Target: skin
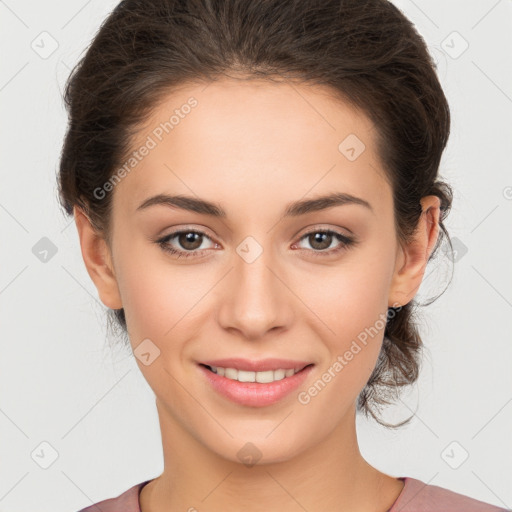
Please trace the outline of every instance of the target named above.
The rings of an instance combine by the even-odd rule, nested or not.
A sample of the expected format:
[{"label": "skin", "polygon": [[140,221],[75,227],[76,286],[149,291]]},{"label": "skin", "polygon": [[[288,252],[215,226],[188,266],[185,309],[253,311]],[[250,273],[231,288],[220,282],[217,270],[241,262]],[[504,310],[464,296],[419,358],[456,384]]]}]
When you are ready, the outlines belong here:
[{"label": "skin", "polygon": [[[160,349],[160,356],[147,366],[136,359],[142,374],[154,391],[162,435],[164,473],[143,488],[140,497],[142,512],[191,511],[279,510],[283,512],[339,510],[387,512],[403,489],[403,482],[376,469],[363,459],[356,440],[355,401],[374,369],[384,336],[384,326],[306,406],[298,402],[297,393],[309,389],[365,329],[376,325],[389,306],[404,305],[415,297],[439,232],[439,199],[433,195],[421,199],[423,211],[412,243],[400,246],[394,227],[392,192],[375,149],[375,128],[369,119],[322,87],[227,78],[207,85],[190,85],[167,95],[132,141],[136,150],[153,130],[193,95],[199,103],[113,190],[112,245],[108,245],[80,209],[74,208],[84,262],[105,307],[124,308],[133,350],[147,337]],[[313,362],[315,366],[304,385],[274,405],[258,408],[238,405],[215,393],[199,370],[198,361],[235,355],[248,358],[282,357]],[[370,202],[374,212],[354,203],[294,217],[279,219],[289,202],[335,191],[351,193]],[[228,214],[222,219],[161,205],[135,211],[146,198],[162,193],[191,195],[219,203]],[[181,228],[205,231],[194,247],[203,255],[184,259],[165,252],[155,241]],[[360,242],[330,256],[318,253],[341,246],[335,237],[321,244],[305,234],[314,228],[334,230],[346,236],[354,235]],[[352,162],[337,149],[347,134],[356,134],[367,148]],[[264,252],[250,264],[235,251],[247,236],[253,236]],[[262,453],[254,466],[244,465],[236,453],[249,441]],[[168,243],[182,252],[193,245],[176,237]]]}]

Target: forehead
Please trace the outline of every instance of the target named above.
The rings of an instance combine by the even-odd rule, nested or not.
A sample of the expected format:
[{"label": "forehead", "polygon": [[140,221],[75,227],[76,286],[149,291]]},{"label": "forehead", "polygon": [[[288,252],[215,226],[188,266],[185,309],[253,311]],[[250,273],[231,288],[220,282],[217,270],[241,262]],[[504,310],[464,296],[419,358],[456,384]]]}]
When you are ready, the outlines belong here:
[{"label": "forehead", "polygon": [[123,196],[122,203],[133,211],[148,195],[162,193],[178,193],[193,194],[221,202],[224,197],[250,190],[252,197],[273,197],[280,202],[318,193],[334,189],[361,196],[372,202],[381,200],[385,178],[375,147],[375,126],[365,115],[337,97],[331,89],[322,86],[258,80],[223,79],[209,84],[192,84],[182,87],[163,97],[143,126],[139,127],[131,145],[139,154],[136,162],[115,190],[114,196]]}]

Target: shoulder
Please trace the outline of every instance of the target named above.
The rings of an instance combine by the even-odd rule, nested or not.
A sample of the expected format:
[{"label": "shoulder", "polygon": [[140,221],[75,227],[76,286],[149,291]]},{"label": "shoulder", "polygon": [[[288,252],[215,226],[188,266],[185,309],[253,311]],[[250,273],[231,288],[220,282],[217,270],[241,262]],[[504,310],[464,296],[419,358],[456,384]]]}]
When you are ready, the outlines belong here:
[{"label": "shoulder", "polygon": [[499,512],[509,512],[510,509],[501,508],[469,497],[439,486],[426,484],[420,480],[409,477],[403,477],[405,484],[401,493],[391,508],[388,512]]},{"label": "shoulder", "polygon": [[121,510],[124,512],[140,512],[139,495],[143,486],[151,480],[147,480],[131,487],[116,497],[103,500],[80,510],[77,512],[98,512],[99,509],[102,512],[118,512]]}]

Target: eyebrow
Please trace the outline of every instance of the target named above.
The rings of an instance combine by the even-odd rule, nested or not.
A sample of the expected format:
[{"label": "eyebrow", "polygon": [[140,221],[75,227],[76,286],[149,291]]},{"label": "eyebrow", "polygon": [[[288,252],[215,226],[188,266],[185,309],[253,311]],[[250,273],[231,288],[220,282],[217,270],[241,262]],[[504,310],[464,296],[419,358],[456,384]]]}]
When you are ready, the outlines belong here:
[{"label": "eyebrow", "polygon": [[[281,218],[288,217],[295,217],[322,210],[338,206],[349,204],[354,204],[362,206],[375,213],[370,203],[363,199],[347,193],[338,192],[310,199],[305,199],[293,202],[288,204]],[[173,195],[159,194],[145,200],[135,211],[144,210],[155,205],[162,205],[216,217],[223,218],[227,217],[225,210],[217,203],[211,202],[203,199],[182,195]]]}]

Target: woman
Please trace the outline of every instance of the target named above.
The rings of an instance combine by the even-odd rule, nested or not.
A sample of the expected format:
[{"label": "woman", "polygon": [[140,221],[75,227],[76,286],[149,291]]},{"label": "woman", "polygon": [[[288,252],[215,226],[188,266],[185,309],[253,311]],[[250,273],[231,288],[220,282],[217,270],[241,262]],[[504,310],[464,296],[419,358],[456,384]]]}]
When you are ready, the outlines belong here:
[{"label": "woman", "polygon": [[375,412],[418,378],[422,342],[413,319],[414,300],[429,262],[447,233],[443,224],[452,202],[451,188],[438,179],[439,163],[449,135],[450,111],[423,40],[399,10],[386,0],[356,1],[129,0],[121,2],[104,23],[87,52],[70,77],[65,98],[71,118],[62,153],[59,181],[61,203],[75,218],[85,265],[101,299],[123,330],[144,376],[155,393],[164,453],[164,472],[157,478],[135,485],[118,497],[95,504],[104,511],[159,512],[172,510],[245,511],[497,511],[496,507],[410,477],[391,477],[368,464],[359,451],[355,421],[357,410],[385,424]]}]

